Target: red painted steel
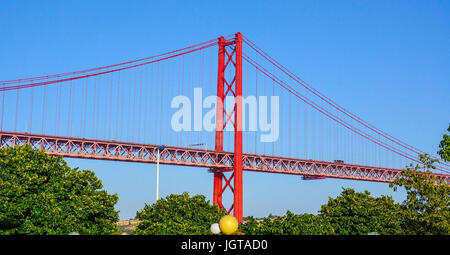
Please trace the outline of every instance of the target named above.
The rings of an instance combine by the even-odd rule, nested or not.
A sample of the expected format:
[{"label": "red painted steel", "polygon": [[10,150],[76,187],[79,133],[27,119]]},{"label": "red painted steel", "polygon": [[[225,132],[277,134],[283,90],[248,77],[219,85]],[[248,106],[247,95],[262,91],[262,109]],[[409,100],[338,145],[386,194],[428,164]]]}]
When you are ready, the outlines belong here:
[{"label": "red painted steel", "polygon": [[235,117],[235,126],[234,153],[234,170],[233,174],[234,178],[234,192],[233,190],[234,198],[234,215],[239,222],[243,222],[243,162],[242,155],[243,157],[242,131],[243,127],[242,126],[242,99],[242,43],[243,39],[241,33],[237,33],[235,40],[235,107],[234,111]]},{"label": "red painted steel", "polygon": [[[254,50],[261,56],[268,61],[303,87],[308,90],[312,93],[337,110],[341,112],[357,122],[381,136],[416,154],[425,154],[425,152],[414,147],[396,138],[377,128],[373,125],[363,120],[357,116],[327,97],[323,94],[286,68],[277,61],[262,50],[247,38],[244,38],[244,42]],[[450,165],[445,162],[439,162],[444,165],[449,166]],[[431,155],[430,155],[431,158],[438,159]]]},{"label": "red painted steel", "polygon": [[[232,37],[220,37],[217,43],[212,40],[160,55],[119,64],[55,75],[5,81],[0,81],[0,85],[16,84],[1,87],[0,91],[15,90],[86,78],[133,68],[172,58],[218,45],[218,64],[215,150],[204,150],[181,147],[167,146],[159,152],[161,164],[199,167],[208,168],[214,175],[213,203],[235,216],[240,223],[243,219],[243,170],[272,173],[299,175],[305,180],[315,180],[329,178],[336,178],[377,182],[391,182],[402,177],[401,170],[388,168],[311,160],[252,154],[243,154],[242,123],[242,61],[244,60],[295,96],[331,119],[364,138],[399,155],[417,162],[412,155],[390,146],[339,118],[307,98],[294,88],[280,79],[242,52],[243,37],[241,33],[237,33]],[[0,147],[7,147],[28,144],[37,149],[43,149],[49,154],[77,158],[152,163],[156,163],[160,145],[155,145],[70,137],[0,131]],[[247,40],[250,47],[289,77],[332,106],[367,128],[407,149],[415,149],[390,136],[350,113],[314,89]],[[233,152],[224,151],[224,142],[223,131],[228,124],[234,129]],[[229,207],[225,208],[222,196],[227,189],[233,193],[233,201]],[[224,102],[227,96],[234,97],[234,108],[229,112],[225,111]],[[450,174],[433,173],[432,175],[450,185]],[[234,76],[229,80],[224,76],[227,67]],[[15,122],[17,122],[18,97],[17,93]],[[45,131],[45,114],[42,128]],[[20,82],[31,82],[25,85]],[[46,95],[44,93],[44,109]],[[70,93],[69,104],[72,98]],[[90,73],[94,71],[102,72]]]},{"label": "red painted steel", "polygon": [[166,60],[194,52],[208,48],[216,45],[216,43],[211,43],[206,45],[186,51],[161,58],[154,60],[132,65],[109,70],[96,73],[89,74],[85,74],[78,76],[72,77],[53,80],[49,80],[41,82],[31,83],[27,84],[10,86],[6,86],[0,87],[0,91],[16,90],[21,89],[33,87],[44,86],[57,83],[61,83],[76,80],[107,74],[138,67]]},{"label": "red painted steel", "polygon": [[[214,150],[188,148],[184,147],[166,146],[163,150],[159,150],[161,145],[144,144],[82,138],[0,131],[0,148],[29,144],[33,148],[45,150],[48,154],[74,158],[121,161],[163,164],[207,168],[214,174],[213,203],[226,210],[230,215],[231,211],[239,222],[243,222],[243,170],[259,172],[298,175],[304,180],[317,180],[331,178],[390,183],[397,179],[402,178],[401,169],[397,169],[332,162],[243,153],[242,122],[243,107],[242,96],[242,62],[245,60],[270,79],[304,102],[351,131],[372,142],[403,157],[419,162],[413,156],[379,140],[343,120],[315,103],[242,52],[243,42],[247,41],[248,45],[260,55],[286,75],[330,105],[367,128],[406,149],[417,153],[417,149],[392,137],[349,112],[313,88],[250,42],[244,39],[240,32],[230,36],[218,38],[218,42],[212,40],[174,51],[150,57],[113,65],[67,73],[6,81],[0,81],[0,85],[13,85],[0,87],[0,91],[15,90],[64,82],[117,72],[169,59],[218,45],[218,66],[215,145]],[[233,151],[224,151],[224,128],[230,124],[234,131]],[[233,195],[233,201],[226,209],[224,205],[223,195],[228,189]],[[234,97],[234,108],[229,112],[224,108],[227,95]],[[450,174],[432,173],[436,178],[450,185]],[[18,106],[18,92],[17,92],[15,121],[17,122]],[[227,69],[234,76],[228,80],[225,76]],[[43,115],[42,129],[45,133],[45,115]],[[72,98],[72,89],[70,87],[69,106]],[[44,99],[44,110],[47,95],[45,90]],[[30,124],[33,116],[30,112]],[[3,128],[3,111],[1,125]],[[71,127],[69,118],[68,127]]]},{"label": "red painted steel", "polygon": [[[223,152],[223,129],[228,125],[232,125],[234,132],[234,145],[233,172],[227,180],[224,172],[229,169],[214,168],[214,180],[213,203],[218,205],[220,208],[224,208],[222,197],[223,193],[228,187],[233,193],[233,202],[231,207],[227,210],[229,214],[233,209],[233,214],[239,222],[243,222],[243,195],[242,170],[243,166],[242,155],[242,46],[243,38],[241,33],[236,33],[234,40],[226,41],[225,37],[220,37],[218,43],[219,52],[218,59],[217,101],[216,124],[215,151],[219,152]],[[224,102],[227,95],[233,95],[235,101],[232,113],[227,113],[224,107]],[[229,82],[225,77],[225,69],[234,66],[234,78]],[[227,50],[227,45],[232,47],[231,54]],[[222,186],[225,179],[226,186]],[[233,178],[233,187],[230,183]],[[231,119],[234,113],[234,121]]]},{"label": "red painted steel", "polygon": [[[156,163],[158,149],[161,145],[144,144],[102,140],[34,134],[0,131],[0,148],[27,144],[36,149],[43,149],[49,154],[72,158],[122,161],[148,163]],[[281,157],[252,154],[242,154],[243,170],[270,173],[289,174],[303,176],[333,178],[390,183],[401,177],[401,169],[397,169],[341,163]],[[160,164],[198,167],[212,169],[221,169],[225,171],[232,171],[234,162],[234,152],[219,152],[212,150],[197,149],[181,147],[167,146],[161,151]],[[433,173],[434,176],[450,185],[450,174]]]},{"label": "red painted steel", "polygon": [[[220,37],[218,43],[219,52],[218,57],[218,69],[217,92],[216,117],[216,123],[215,146],[215,151],[219,152],[223,152],[223,130],[224,122],[223,124],[224,90],[224,79],[225,47],[225,41],[226,41],[224,37]],[[219,169],[215,169],[214,173],[213,194],[213,204],[217,204],[221,208],[223,208],[222,199],[222,181],[224,177],[223,173]]]}]

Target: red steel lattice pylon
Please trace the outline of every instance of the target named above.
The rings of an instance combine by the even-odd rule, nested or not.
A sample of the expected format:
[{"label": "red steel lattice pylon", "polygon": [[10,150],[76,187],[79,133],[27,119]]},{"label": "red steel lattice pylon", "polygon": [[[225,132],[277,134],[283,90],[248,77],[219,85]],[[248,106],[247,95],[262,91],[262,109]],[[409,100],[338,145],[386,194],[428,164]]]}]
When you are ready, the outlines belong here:
[{"label": "red steel lattice pylon", "polygon": [[[233,203],[226,212],[230,213],[233,209],[233,214],[239,222],[243,222],[243,185],[242,174],[243,170],[242,147],[242,46],[243,38],[241,33],[237,33],[233,39],[228,41],[223,37],[219,38],[218,46],[219,50],[218,59],[218,69],[217,92],[215,149],[218,152],[223,151],[223,131],[227,125],[232,125],[234,132],[234,156],[233,169],[219,169],[221,168],[212,169],[214,176],[213,203],[218,205],[221,209],[225,208],[223,204],[222,196],[225,190],[230,189],[233,194]],[[234,108],[229,114],[224,107],[224,101],[227,96],[234,97]],[[234,66],[234,76],[231,80],[227,80],[225,76],[225,70]],[[232,170],[231,175],[227,178],[224,173]],[[228,46],[231,51],[227,51]]]}]

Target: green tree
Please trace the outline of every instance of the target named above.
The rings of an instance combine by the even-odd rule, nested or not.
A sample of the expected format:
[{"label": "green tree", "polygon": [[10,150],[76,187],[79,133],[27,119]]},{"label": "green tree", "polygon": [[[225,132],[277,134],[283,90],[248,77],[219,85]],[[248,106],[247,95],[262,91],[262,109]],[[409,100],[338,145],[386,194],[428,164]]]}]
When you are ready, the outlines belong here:
[{"label": "green tree", "polygon": [[248,217],[244,224],[240,224],[240,231],[245,234],[252,235],[325,235],[334,234],[334,231],[330,223],[325,219],[319,215],[306,214],[296,215],[289,211],[288,210],[285,216],[275,217],[267,217],[260,221],[255,220],[253,217]]},{"label": "green tree", "polygon": [[441,234],[450,235],[450,186],[443,181],[433,176],[431,170],[435,168],[434,164],[437,160],[432,159],[426,154],[424,155],[419,155],[421,163],[414,166],[412,164],[402,171],[403,178],[397,179],[390,185],[395,191],[399,187],[405,188],[407,192],[407,199],[403,202],[402,206],[405,212],[404,223],[404,231],[408,234],[413,234],[417,235],[426,234]]},{"label": "green tree", "polygon": [[[438,153],[444,161],[450,162],[450,138],[449,134],[444,134],[443,139],[440,143],[439,145],[440,151],[439,149]],[[450,123],[447,131],[450,132]]]},{"label": "green tree", "polygon": [[370,192],[366,191],[364,193],[356,192],[352,189],[343,189],[341,195],[335,198],[330,198],[327,204],[321,206],[320,215],[329,221],[333,228],[336,234],[345,235],[365,235],[371,232],[376,232],[382,234],[402,234],[402,225],[403,211],[400,204],[396,203],[390,196],[382,196],[378,198],[370,196]]},{"label": "green tree", "polygon": [[118,233],[115,223],[118,219],[118,212],[113,208],[118,200],[117,195],[111,195],[102,190],[102,184],[92,171],[79,171],[78,168],[71,169],[61,157],[48,155],[42,150],[34,150],[28,145],[0,149],[0,234],[67,234],[71,232],[77,232],[81,234],[113,234]]},{"label": "green tree", "polygon": [[142,210],[137,212],[136,217],[141,221],[132,233],[138,235],[204,235],[211,234],[210,227],[213,223],[218,223],[221,217],[227,214],[224,210],[219,210],[218,205],[212,205],[207,201],[203,195],[197,195],[190,197],[187,191],[180,195],[176,194],[172,194],[163,199],[160,199],[155,203],[151,205],[146,205]]}]

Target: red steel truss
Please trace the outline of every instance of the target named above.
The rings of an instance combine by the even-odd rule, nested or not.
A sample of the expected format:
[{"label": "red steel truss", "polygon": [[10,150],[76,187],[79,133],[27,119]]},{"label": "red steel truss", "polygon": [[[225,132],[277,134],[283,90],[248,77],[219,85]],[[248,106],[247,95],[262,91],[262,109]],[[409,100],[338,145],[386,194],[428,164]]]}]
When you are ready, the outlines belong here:
[{"label": "red steel truss", "polygon": [[[36,149],[42,149],[52,155],[59,155],[65,157],[90,159],[124,161],[148,163],[156,163],[158,147],[162,145],[156,145],[78,138],[11,132],[0,131],[0,148],[26,144]],[[402,176],[400,169],[395,169],[331,162],[250,154],[242,154],[243,170],[260,172],[299,175],[307,179],[330,178],[335,178],[389,183]],[[168,146],[160,152],[160,164],[200,167],[212,169],[220,169],[232,171],[234,163],[234,152],[221,152],[190,148]],[[450,184],[450,175],[433,173],[438,179]],[[225,178],[226,186],[231,187],[231,177]]]}]

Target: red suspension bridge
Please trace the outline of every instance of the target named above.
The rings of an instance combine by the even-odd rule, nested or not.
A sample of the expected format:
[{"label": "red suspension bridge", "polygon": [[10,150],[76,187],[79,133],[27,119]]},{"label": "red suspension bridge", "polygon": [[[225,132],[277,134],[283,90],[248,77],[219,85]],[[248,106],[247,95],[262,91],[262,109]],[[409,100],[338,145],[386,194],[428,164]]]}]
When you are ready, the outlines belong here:
[{"label": "red suspension bridge", "polygon": [[[1,104],[0,129],[0,147],[6,147],[27,144],[51,154],[67,157],[104,160],[156,163],[158,152],[162,164],[207,168],[214,176],[213,203],[233,214],[241,222],[243,217],[243,170],[294,175],[300,175],[305,180],[336,178],[380,182],[392,182],[401,176],[401,169],[408,164],[420,163],[418,155],[424,152],[390,135],[352,113],[317,90],[282,65],[242,34],[238,33],[162,54],[117,64],[58,74],[11,80],[0,81]],[[434,176],[450,184],[450,165],[444,162],[436,165]],[[203,99],[203,95],[214,96],[212,104]],[[191,105],[195,116],[191,123]],[[204,144],[204,149],[191,147]],[[204,117],[203,109],[210,109]],[[174,128],[181,121],[182,128]],[[208,130],[208,123],[216,127]],[[174,117],[184,113],[180,119]],[[227,193],[230,199],[224,200]]]}]

